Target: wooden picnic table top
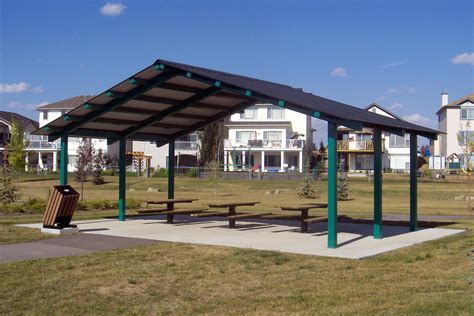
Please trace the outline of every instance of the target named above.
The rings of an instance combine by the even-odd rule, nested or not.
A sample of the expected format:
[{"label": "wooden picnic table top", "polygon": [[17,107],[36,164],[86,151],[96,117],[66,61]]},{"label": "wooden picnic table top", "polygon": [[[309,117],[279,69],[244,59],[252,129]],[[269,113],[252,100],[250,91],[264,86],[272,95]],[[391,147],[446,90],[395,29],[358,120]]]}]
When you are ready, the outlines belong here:
[{"label": "wooden picnic table top", "polygon": [[207,205],[210,207],[227,207],[246,206],[252,206],[261,202],[255,201],[244,201],[242,202],[231,202],[217,203],[213,203]]},{"label": "wooden picnic table top", "polygon": [[299,205],[295,206],[285,206],[279,207],[283,210],[292,211],[304,211],[315,208],[321,208],[320,206],[310,205]]},{"label": "wooden picnic table top", "polygon": [[190,203],[199,199],[195,198],[176,198],[174,199],[155,200],[152,200],[144,201],[149,204],[158,204],[177,203]]},{"label": "wooden picnic table top", "polygon": [[326,203],[304,203],[303,206],[305,206],[309,205],[314,207],[315,208],[327,208],[328,206],[328,204]]}]

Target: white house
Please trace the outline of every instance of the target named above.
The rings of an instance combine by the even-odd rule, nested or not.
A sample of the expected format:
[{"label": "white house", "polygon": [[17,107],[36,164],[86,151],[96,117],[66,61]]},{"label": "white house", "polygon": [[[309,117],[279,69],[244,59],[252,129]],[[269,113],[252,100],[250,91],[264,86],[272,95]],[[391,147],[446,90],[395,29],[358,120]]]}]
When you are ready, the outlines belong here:
[{"label": "white house", "polygon": [[[88,95],[83,95],[74,97],[38,107],[36,111],[39,111],[39,127],[43,126],[84,103],[94,96]],[[59,140],[51,143],[48,143],[46,138],[42,136],[31,136],[38,138],[37,141],[41,144],[49,146],[47,147],[38,149],[38,154],[41,158],[39,162],[39,167],[51,170],[56,171],[59,164],[59,153],[60,151]],[[74,171],[77,158],[77,151],[81,138],[73,137],[68,137],[68,171]],[[106,139],[91,139],[96,150],[102,149],[106,153],[108,148]]]},{"label": "white house", "polygon": [[438,115],[438,130],[439,130],[447,134],[441,134],[438,139],[433,144],[435,155],[438,155],[448,157],[454,154],[458,155],[461,159],[461,163],[464,164],[464,159],[463,154],[465,150],[464,146],[470,141],[474,141],[474,93],[469,94],[461,98],[449,103],[447,92],[443,92],[441,96],[441,107],[436,114]]},{"label": "white house", "polygon": [[[337,148],[339,160],[342,163],[344,170],[351,172],[357,172],[369,170],[373,170],[374,161],[373,150],[373,129],[364,128],[362,131],[355,131],[346,127],[342,126],[338,128],[338,139]],[[382,168],[403,171],[409,171],[410,137],[408,133],[404,136],[400,136],[383,132],[382,135]],[[373,103],[366,107],[365,110],[396,119],[403,120],[402,118],[376,103]]]},{"label": "white house", "polygon": [[312,135],[311,118],[303,114],[270,104],[258,104],[231,116],[226,126],[228,130],[228,138],[224,142],[224,171],[242,171],[251,168],[264,172],[294,170],[302,172],[304,166],[303,153],[305,142],[313,142]]},{"label": "white house", "polygon": [[25,164],[26,170],[28,170],[29,166],[34,166],[41,165],[43,156],[41,152],[52,150],[52,145],[42,140],[39,136],[31,135],[31,133],[38,128],[38,122],[16,113],[4,111],[0,111],[0,164],[3,164],[5,148],[10,138],[13,121],[16,120],[24,131],[24,136],[27,144],[26,149],[27,154]]}]

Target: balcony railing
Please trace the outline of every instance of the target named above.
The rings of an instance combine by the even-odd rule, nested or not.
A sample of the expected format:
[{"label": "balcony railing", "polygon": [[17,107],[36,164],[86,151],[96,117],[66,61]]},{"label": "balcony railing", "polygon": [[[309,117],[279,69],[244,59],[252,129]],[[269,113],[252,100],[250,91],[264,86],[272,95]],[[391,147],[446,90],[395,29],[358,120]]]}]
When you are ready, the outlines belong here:
[{"label": "balcony railing", "polygon": [[199,144],[201,143],[198,141],[175,141],[175,150],[198,150]]},{"label": "balcony railing", "polygon": [[304,147],[304,140],[298,139],[276,140],[259,139],[249,140],[225,139],[224,143],[224,147],[229,148],[289,148],[293,148],[298,149]]},{"label": "balcony railing", "polygon": [[59,142],[49,142],[46,140],[29,140],[28,143],[27,149],[39,150],[40,149],[48,149],[53,150],[59,148],[58,143]]},{"label": "balcony railing", "polygon": [[337,144],[337,150],[342,151],[350,151],[354,150],[355,151],[359,150],[364,151],[373,151],[373,141],[338,141]]}]

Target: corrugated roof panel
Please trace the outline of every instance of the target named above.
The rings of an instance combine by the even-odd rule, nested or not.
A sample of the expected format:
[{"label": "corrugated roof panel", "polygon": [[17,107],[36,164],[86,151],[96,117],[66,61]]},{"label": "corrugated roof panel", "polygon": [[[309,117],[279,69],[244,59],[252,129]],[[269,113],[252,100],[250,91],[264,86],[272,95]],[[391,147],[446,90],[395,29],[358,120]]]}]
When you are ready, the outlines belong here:
[{"label": "corrugated roof panel", "polygon": [[124,125],[100,123],[95,122],[91,122],[85,124],[81,126],[81,128],[97,130],[112,131],[118,132],[119,131],[123,131],[127,128],[131,126],[132,125]]},{"label": "corrugated roof panel", "polygon": [[160,97],[178,100],[184,100],[194,95],[193,93],[184,92],[172,90],[158,88],[154,88],[152,89],[151,89],[145,93],[143,95],[155,97]]},{"label": "corrugated roof panel", "polygon": [[154,134],[163,135],[171,135],[180,131],[182,129],[174,128],[168,128],[149,126],[151,127],[144,127],[137,132],[142,133]]},{"label": "corrugated roof panel", "polygon": [[122,107],[150,110],[159,111],[161,111],[167,109],[171,107],[171,105],[167,104],[157,103],[142,101],[134,100],[133,100],[126,102]]},{"label": "corrugated roof panel", "polygon": [[210,87],[210,85],[199,81],[190,79],[186,77],[178,76],[180,77],[175,77],[167,81],[167,83],[170,83],[195,88],[205,89]]}]

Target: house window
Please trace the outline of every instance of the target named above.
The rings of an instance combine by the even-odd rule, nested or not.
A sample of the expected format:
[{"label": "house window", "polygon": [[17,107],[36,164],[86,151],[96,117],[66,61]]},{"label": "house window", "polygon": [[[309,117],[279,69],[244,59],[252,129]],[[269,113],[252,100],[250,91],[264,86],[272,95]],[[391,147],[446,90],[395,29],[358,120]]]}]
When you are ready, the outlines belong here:
[{"label": "house window", "polygon": [[247,144],[249,140],[257,138],[256,137],[256,132],[254,131],[236,131],[236,140],[238,143],[242,143]]},{"label": "house window", "polygon": [[48,120],[48,111],[44,111],[42,112],[43,114],[43,120]]},{"label": "house window", "polygon": [[459,144],[460,146],[464,146],[470,143],[473,143],[474,141],[474,131],[460,131],[458,135]]},{"label": "house window", "polygon": [[393,134],[390,134],[390,147],[393,148],[406,148],[410,147],[410,136],[409,134],[405,134],[405,136],[401,136]]},{"label": "house window", "polygon": [[256,119],[257,117],[257,108],[253,107],[252,107],[244,110],[244,112],[240,114],[240,118],[243,119]]},{"label": "house window", "polygon": [[278,140],[278,141],[282,140],[282,132],[280,131],[265,131],[264,130],[263,135],[264,140]]},{"label": "house window", "polygon": [[474,119],[474,107],[470,107],[466,108],[461,108],[461,120],[469,120]]},{"label": "house window", "polygon": [[285,112],[283,108],[273,106],[269,106],[267,109],[267,119],[284,119],[285,117]]}]

